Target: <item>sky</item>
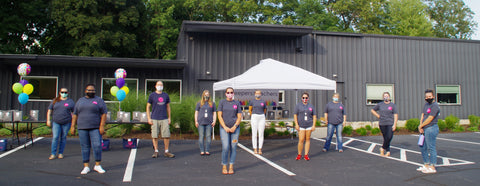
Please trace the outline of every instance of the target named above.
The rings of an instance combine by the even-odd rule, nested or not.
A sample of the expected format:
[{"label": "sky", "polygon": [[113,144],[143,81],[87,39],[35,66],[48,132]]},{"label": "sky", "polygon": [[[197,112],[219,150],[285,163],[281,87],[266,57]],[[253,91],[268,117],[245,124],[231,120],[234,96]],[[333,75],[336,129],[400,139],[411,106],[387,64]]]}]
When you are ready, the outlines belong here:
[{"label": "sky", "polygon": [[478,24],[476,28],[475,32],[472,36],[472,39],[475,40],[480,40],[480,0],[464,0],[465,4],[475,13],[474,17],[474,21]]}]

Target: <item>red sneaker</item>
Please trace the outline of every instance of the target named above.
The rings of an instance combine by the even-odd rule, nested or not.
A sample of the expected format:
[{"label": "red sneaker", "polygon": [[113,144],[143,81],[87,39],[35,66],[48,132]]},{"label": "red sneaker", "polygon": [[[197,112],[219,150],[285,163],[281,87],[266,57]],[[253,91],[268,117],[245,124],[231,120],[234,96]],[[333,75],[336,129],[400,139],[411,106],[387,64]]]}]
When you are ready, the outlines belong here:
[{"label": "red sneaker", "polygon": [[296,160],[300,160],[302,156],[301,155],[297,155]]},{"label": "red sneaker", "polygon": [[305,155],[304,158],[306,161],[309,161],[310,159],[308,155]]}]

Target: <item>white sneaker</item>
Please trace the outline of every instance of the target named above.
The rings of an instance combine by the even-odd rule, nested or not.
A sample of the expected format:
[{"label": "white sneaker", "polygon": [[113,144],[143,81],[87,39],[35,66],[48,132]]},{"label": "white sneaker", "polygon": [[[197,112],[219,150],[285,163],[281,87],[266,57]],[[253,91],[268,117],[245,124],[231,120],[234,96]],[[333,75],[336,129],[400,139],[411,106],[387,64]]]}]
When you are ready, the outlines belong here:
[{"label": "white sneaker", "polygon": [[429,174],[436,173],[437,171],[431,168],[427,168],[423,170],[422,169],[422,173]]},{"label": "white sneaker", "polygon": [[416,170],[421,172],[427,168],[423,165],[423,166],[417,168]]},{"label": "white sneaker", "polygon": [[102,165],[95,165],[94,168],[94,170],[101,174],[102,174],[106,172],[101,166]]},{"label": "white sneaker", "polygon": [[88,167],[84,167],[84,168],[81,172],[82,175],[84,175],[90,172],[90,168]]}]

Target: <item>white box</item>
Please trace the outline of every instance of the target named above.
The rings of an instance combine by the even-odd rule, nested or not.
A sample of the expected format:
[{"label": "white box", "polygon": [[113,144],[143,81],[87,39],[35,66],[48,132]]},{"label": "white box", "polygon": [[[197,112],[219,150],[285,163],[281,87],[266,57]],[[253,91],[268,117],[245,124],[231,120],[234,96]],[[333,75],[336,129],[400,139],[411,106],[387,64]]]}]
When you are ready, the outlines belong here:
[{"label": "white box", "polygon": [[38,116],[39,110],[30,110],[29,120],[34,121],[38,121],[38,120],[39,114]]},{"label": "white box", "polygon": [[22,115],[23,117],[23,112],[21,111],[14,111],[14,119],[13,117],[14,121],[22,121],[23,120]]},{"label": "white box", "polygon": [[141,113],[140,122],[148,122],[147,113],[146,112],[143,112]]},{"label": "white box", "polygon": [[142,113],[138,111],[134,111],[132,117],[132,121],[140,121],[141,114]]},{"label": "white box", "polygon": [[123,117],[123,113],[125,113],[123,111],[119,111],[118,110],[117,115],[116,121],[121,122]]},{"label": "white box", "polygon": [[130,112],[123,112],[122,122],[130,122],[131,114]]}]

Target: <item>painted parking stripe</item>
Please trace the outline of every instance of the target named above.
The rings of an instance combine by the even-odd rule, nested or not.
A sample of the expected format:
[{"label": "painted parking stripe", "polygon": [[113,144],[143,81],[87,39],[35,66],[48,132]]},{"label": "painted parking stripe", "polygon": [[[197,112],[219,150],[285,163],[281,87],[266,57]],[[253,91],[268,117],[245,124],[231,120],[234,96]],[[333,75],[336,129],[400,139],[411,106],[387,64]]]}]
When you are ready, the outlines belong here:
[{"label": "painted parking stripe", "polygon": [[367,151],[369,152],[373,152],[373,151],[375,147],[377,145],[372,143],[368,149]]},{"label": "painted parking stripe", "polygon": [[[22,148],[26,148],[24,147],[28,146],[32,144],[32,141],[31,141],[27,142],[26,144],[18,146],[17,148],[10,150],[9,151],[4,153],[0,155],[0,158],[2,158],[17,151]],[[37,137],[39,138],[35,138],[33,141],[34,142],[35,142],[44,138],[45,137]]]},{"label": "painted parking stripe", "polygon": [[[133,173],[134,163],[135,162],[137,149],[135,148],[133,149],[131,149],[131,151],[126,168],[123,180],[123,182],[131,182]],[[139,141],[141,140],[137,139],[137,146],[138,148]]]},{"label": "painted parking stripe", "polygon": [[[411,164],[421,166],[423,165],[423,161],[422,163],[412,162],[414,161],[408,161],[407,152],[421,155],[421,152],[411,150],[407,149],[403,149],[398,147],[393,146],[389,147],[392,148],[399,149],[400,153],[400,158],[392,157],[394,156],[386,157],[382,156],[378,153],[371,152],[368,150],[366,150],[346,145],[343,145],[343,147],[346,147],[351,149],[369,154],[378,156],[394,160]],[[462,165],[475,164],[475,162],[474,162],[452,158],[440,156],[437,155],[437,157],[442,159],[444,163],[435,165],[439,167],[444,166],[451,166]],[[347,141],[350,143],[353,141],[356,141],[366,143],[373,144],[381,146],[381,144],[363,140],[352,138],[346,137],[350,140]],[[326,142],[324,141],[326,140],[312,137],[311,138],[316,140]],[[450,162],[455,160],[455,163]],[[332,142],[332,144],[337,144],[334,142]]]},{"label": "painted parking stripe", "polygon": [[265,162],[271,166],[290,176],[295,176],[296,174],[276,164],[262,156],[257,154],[254,154],[254,152],[246,147],[239,143],[238,142],[238,146],[242,148],[244,150],[248,152],[256,157],[261,160]]}]

